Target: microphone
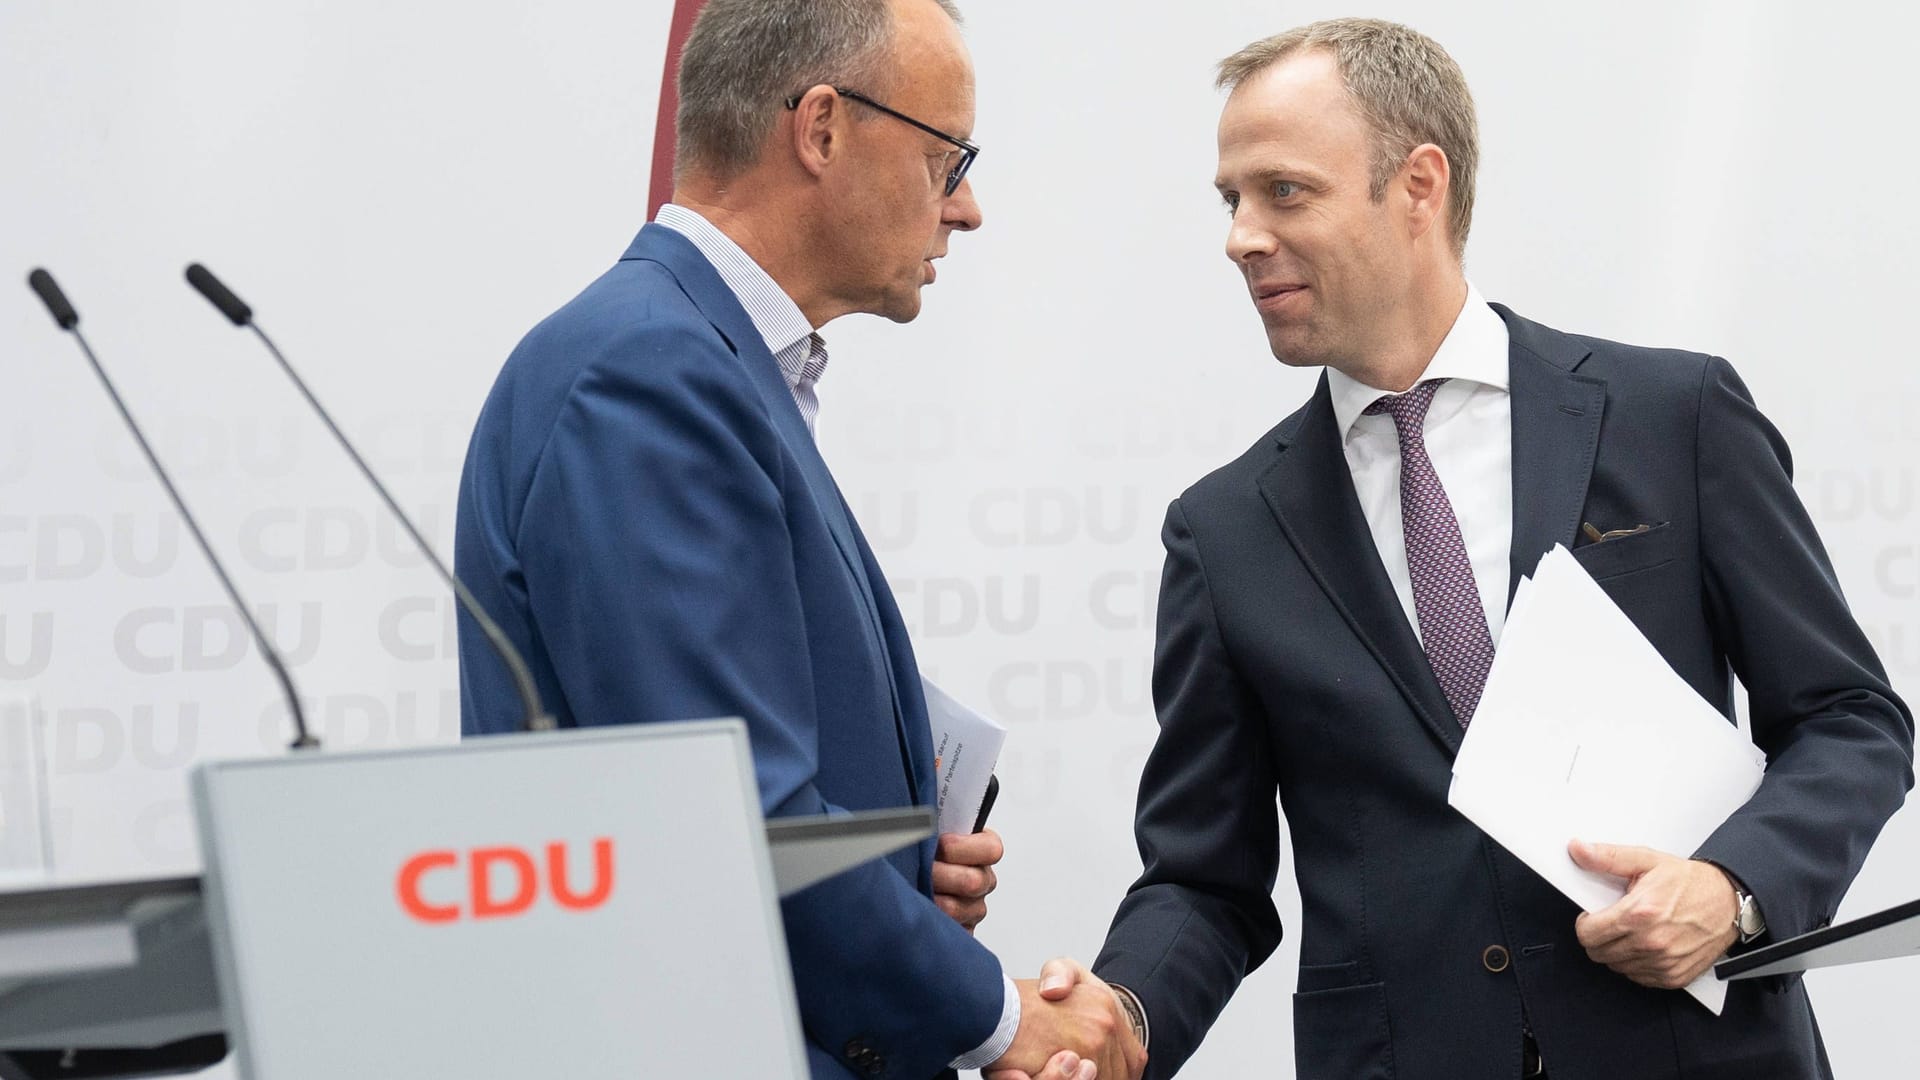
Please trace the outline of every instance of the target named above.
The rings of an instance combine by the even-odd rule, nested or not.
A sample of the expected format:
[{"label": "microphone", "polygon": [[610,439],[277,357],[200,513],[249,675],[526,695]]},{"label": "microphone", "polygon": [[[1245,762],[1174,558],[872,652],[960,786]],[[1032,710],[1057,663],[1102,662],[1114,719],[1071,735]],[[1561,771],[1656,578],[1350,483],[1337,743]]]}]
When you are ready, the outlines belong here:
[{"label": "microphone", "polygon": [[35,269],[28,276],[29,287],[38,295],[61,330],[74,330],[78,323],[78,315],[49,273],[43,269]]},{"label": "microphone", "polygon": [[237,327],[244,327],[250,323],[252,314],[250,308],[241,301],[216,278],[200,264],[194,263],[187,268],[186,277],[190,285],[198,291],[218,309]]},{"label": "microphone", "polygon": [[280,685],[289,706],[297,736],[289,748],[300,751],[319,747],[319,740],[309,733],[301,703],[284,663],[245,602],[139,426],[78,327],[79,316],[49,273],[45,269],[34,269],[27,280],[61,329],[73,334],[87,360],[226,593],[235,610],[241,615],[258,647]]},{"label": "microphone", "polygon": [[316,397],[273,342],[253,320],[251,309],[201,264],[195,263],[186,268],[186,281],[237,327],[250,327],[398,521],[446,585],[452,590],[463,610],[471,617],[510,673],[523,706],[523,731],[552,731],[557,725],[544,709],[532,676],[518,650],[472,595],[466,586],[449,570]]}]

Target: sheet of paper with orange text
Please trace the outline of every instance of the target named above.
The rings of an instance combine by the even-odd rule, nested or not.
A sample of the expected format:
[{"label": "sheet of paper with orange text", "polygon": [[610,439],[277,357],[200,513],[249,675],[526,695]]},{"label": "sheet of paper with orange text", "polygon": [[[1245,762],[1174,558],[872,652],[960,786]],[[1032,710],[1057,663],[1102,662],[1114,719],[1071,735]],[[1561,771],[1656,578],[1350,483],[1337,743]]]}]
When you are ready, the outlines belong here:
[{"label": "sheet of paper with orange text", "polygon": [[936,758],[936,789],[938,793],[938,832],[971,834],[1008,732],[1001,724],[959,703],[928,679],[922,678]]}]

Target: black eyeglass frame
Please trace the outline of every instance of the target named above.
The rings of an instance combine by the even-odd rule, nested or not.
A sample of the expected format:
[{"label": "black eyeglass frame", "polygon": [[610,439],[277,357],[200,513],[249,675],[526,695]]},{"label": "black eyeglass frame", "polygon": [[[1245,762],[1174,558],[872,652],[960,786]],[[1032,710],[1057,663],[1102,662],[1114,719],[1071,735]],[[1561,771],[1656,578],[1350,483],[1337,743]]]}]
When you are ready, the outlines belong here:
[{"label": "black eyeglass frame", "polygon": [[[854,100],[955,146],[961,151],[961,157],[947,175],[944,195],[950,198],[959,187],[980,151],[977,145],[952,135],[889,107],[859,92],[835,86],[831,87],[837,95]],[[796,94],[786,99],[785,106],[788,110],[796,109],[804,94]]]}]

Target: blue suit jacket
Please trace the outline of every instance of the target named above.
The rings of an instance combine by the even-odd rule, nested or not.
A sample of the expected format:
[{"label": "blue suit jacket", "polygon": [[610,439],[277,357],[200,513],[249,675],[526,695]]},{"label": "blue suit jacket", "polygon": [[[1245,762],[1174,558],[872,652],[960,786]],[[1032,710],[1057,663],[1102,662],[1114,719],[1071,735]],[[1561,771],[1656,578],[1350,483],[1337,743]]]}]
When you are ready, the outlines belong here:
[{"label": "blue suit jacket", "polygon": [[[1446,804],[1451,765],[1462,735],[1378,557],[1352,485],[1324,379],[1313,399],[1248,451],[1188,490],[1169,508],[1154,683],[1161,733],[1142,778],[1136,827],[1145,871],[1122,904],[1095,970],[1136,990],[1152,1019],[1151,1076],[1168,1077],[1188,1058],[1240,980],[1275,949],[1282,931],[1270,897],[1280,860],[1274,791],[1287,815],[1303,909],[1293,1037],[1301,1079],[1519,1077],[1524,1012],[1554,1080],[1799,1078],[1830,1075],[1813,1017],[1798,978],[1734,982],[1718,1019],[1681,992],[1644,989],[1588,959],[1575,936],[1576,907]],[[1497,308],[1510,330],[1514,524],[1510,566],[1516,582],[1552,544],[1566,544],[1690,686],[1731,713],[1730,673],[1748,688],[1753,737],[1769,758],[1761,790],[1696,853],[1730,868],[1760,900],[1772,939],[1801,934],[1829,921],[1876,835],[1910,788],[1913,724],[1847,607],[1812,524],[1791,488],[1788,450],[1725,360],[1565,335]],[[1583,545],[1582,522],[1604,531],[1652,525],[1642,534]]]},{"label": "blue suit jacket", "polygon": [[[764,812],[773,817],[929,803],[934,795],[931,735],[914,657],[889,589],[812,439],[762,337],[711,265],[681,234],[648,224],[616,266],[528,334],[501,371],[475,429],[461,484],[455,555],[459,574],[526,656],[548,706],[563,727],[740,716],[747,722]],[[1004,1000],[998,961],[931,902],[932,840],[790,896],[781,907],[814,1074],[929,1078],[994,1031]],[[463,733],[473,735],[515,730],[521,713],[511,683],[475,627],[460,622]]]}]

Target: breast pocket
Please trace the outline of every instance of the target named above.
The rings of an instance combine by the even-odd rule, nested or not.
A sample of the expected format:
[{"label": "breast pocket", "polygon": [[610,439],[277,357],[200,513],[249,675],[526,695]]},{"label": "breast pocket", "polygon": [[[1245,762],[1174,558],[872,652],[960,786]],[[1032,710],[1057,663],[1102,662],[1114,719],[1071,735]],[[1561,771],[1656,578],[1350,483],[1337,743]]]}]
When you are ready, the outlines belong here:
[{"label": "breast pocket", "polygon": [[1679,534],[1670,522],[1662,522],[1644,531],[1574,548],[1572,554],[1597,582],[1655,568],[1677,560],[1679,553]]}]

